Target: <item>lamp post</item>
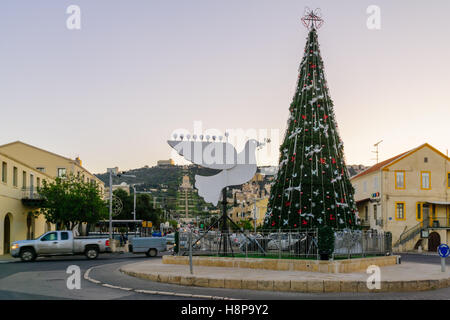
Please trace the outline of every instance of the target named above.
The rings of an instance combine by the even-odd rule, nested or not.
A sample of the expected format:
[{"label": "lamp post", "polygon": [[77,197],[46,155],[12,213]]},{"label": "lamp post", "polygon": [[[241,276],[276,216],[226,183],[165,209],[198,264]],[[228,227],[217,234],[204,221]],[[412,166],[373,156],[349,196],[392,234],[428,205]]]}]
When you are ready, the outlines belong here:
[{"label": "lamp post", "polygon": [[112,240],[112,198],[113,192],[112,188],[113,174],[114,176],[123,177],[137,177],[134,175],[129,175],[121,173],[119,173],[118,167],[114,167],[116,168],[107,168],[107,172],[109,173],[109,238],[111,242]]}]

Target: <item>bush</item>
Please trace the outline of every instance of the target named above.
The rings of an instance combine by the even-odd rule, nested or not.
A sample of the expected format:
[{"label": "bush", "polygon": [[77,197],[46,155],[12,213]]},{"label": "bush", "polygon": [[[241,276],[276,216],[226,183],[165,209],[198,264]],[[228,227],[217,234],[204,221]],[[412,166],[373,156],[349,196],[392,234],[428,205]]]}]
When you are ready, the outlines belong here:
[{"label": "bush", "polygon": [[335,236],[333,228],[329,226],[324,226],[324,227],[318,229],[318,242],[319,254],[324,255],[331,255],[334,251]]}]

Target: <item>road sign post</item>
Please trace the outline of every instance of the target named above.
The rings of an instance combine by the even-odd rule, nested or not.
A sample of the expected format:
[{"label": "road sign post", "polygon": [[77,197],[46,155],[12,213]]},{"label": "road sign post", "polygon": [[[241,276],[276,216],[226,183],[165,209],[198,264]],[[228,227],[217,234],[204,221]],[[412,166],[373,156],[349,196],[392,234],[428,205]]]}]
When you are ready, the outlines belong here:
[{"label": "road sign post", "polygon": [[446,271],[446,263],[445,259],[450,255],[450,250],[449,246],[445,244],[441,244],[438,248],[438,253],[441,258],[441,271],[444,272]]}]

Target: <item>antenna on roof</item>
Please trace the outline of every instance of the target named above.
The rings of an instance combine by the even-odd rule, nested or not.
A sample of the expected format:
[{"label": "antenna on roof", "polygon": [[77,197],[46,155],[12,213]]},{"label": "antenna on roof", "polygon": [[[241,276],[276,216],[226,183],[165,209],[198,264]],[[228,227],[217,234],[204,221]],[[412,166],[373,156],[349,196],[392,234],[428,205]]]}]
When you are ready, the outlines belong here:
[{"label": "antenna on roof", "polygon": [[376,147],[376,150],[375,151],[371,151],[376,154],[376,158],[371,160],[376,160],[376,164],[378,164],[379,160],[379,151],[378,147],[381,142],[383,142],[383,140],[380,141],[375,144],[374,143],[374,147]]}]

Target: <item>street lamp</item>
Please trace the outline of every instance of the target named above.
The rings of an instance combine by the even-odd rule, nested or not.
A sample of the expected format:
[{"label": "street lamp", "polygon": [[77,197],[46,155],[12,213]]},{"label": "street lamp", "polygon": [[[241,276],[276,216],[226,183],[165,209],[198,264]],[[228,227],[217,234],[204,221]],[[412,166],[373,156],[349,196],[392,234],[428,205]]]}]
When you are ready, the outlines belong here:
[{"label": "street lamp", "polygon": [[131,177],[136,178],[136,176],[134,175],[127,175],[119,172],[118,167],[114,167],[116,168],[107,168],[107,172],[109,173],[109,238],[111,242],[112,240],[112,197],[113,193],[112,186],[113,174],[114,176],[123,177]]},{"label": "street lamp", "polygon": [[140,192],[136,191],[135,185],[132,185],[132,186],[134,193],[134,199],[133,216],[135,221],[136,219],[136,194],[151,194],[151,192],[141,191]]}]

